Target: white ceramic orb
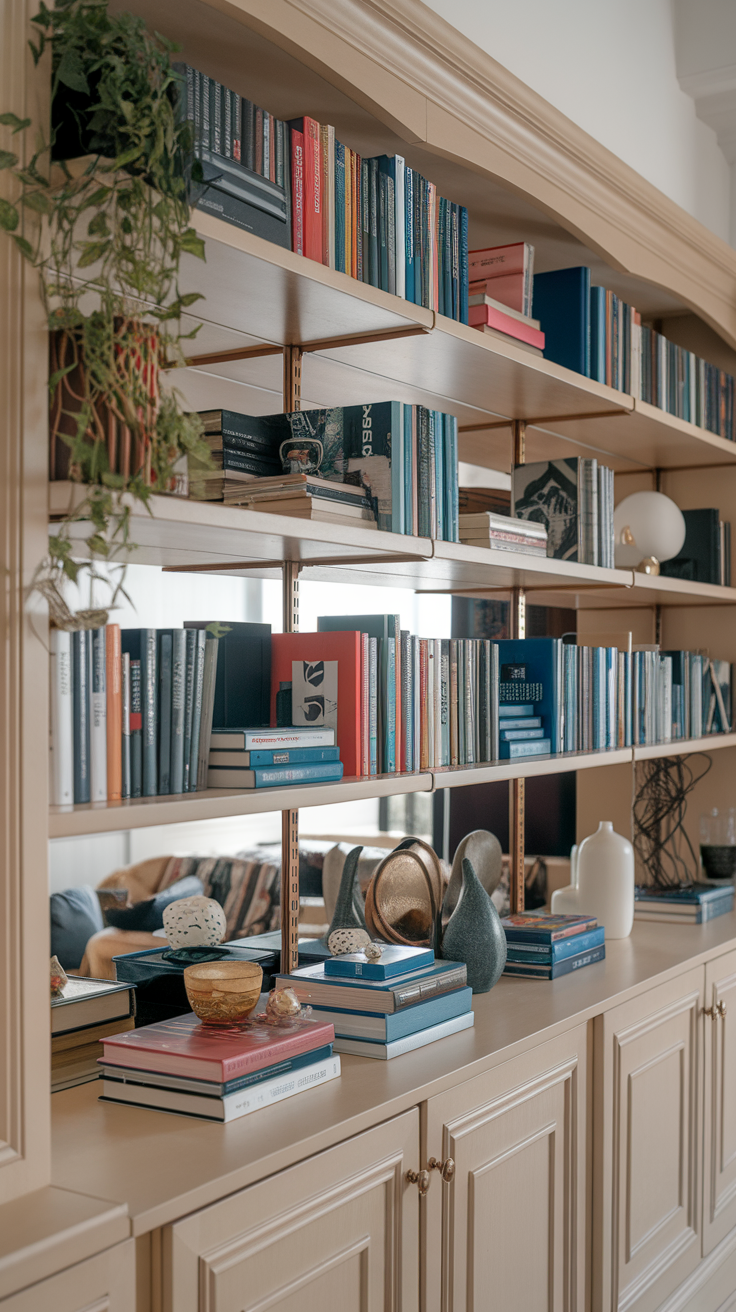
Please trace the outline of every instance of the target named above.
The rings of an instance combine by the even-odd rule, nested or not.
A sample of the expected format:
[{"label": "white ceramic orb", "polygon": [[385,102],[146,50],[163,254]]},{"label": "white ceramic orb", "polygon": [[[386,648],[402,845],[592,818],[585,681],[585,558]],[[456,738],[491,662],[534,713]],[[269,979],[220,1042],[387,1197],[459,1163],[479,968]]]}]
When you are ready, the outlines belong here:
[{"label": "white ceramic orb", "polygon": [[227,923],[223,908],[215,900],[202,896],[193,896],[170,903],[163,911],[163,922],[166,936],[172,948],[176,949],[195,946],[213,946],[222,942],[225,936]]},{"label": "white ceramic orb", "polygon": [[[671,499],[658,492],[637,492],[625,498],[614,510],[615,565],[621,568],[635,568],[645,557],[653,557],[659,562],[671,559],[679,553],[684,543],[686,531],[685,520],[679,508]],[[634,539],[633,544],[628,544],[621,539],[627,528]]]}]

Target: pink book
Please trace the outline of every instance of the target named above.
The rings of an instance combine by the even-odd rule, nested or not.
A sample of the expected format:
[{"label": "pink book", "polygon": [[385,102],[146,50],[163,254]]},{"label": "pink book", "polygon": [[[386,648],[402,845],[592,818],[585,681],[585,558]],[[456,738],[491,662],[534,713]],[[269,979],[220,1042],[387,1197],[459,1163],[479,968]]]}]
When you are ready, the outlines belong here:
[{"label": "pink book", "polygon": [[512,316],[503,313],[486,304],[469,307],[469,325],[478,328],[482,328],[486,325],[509,336],[539,349],[544,350],[545,336],[543,332],[531,328]]},{"label": "pink book", "polygon": [[104,1040],[104,1063],[222,1083],[329,1044],[334,1041],[334,1027],[330,1023],[306,1021],[295,1030],[280,1029],[264,1024],[236,1024],[226,1027],[204,1026],[192,1012],[185,1015],[119,1034]]},{"label": "pink book", "polygon": [[521,313],[524,313],[524,290],[525,278],[523,272],[517,273],[502,274],[479,281],[470,281],[469,295],[484,294]]},{"label": "pink book", "polygon": [[469,277],[471,282],[478,279],[498,276],[502,274],[523,274],[526,270],[532,248],[525,241],[469,252]]},{"label": "pink book", "polygon": [[370,775],[370,692],[369,637],[368,633],[361,633],[361,771],[364,776]]},{"label": "pink book", "polygon": [[292,250],[300,255],[304,254],[304,134],[292,128],[291,133],[292,202]]}]

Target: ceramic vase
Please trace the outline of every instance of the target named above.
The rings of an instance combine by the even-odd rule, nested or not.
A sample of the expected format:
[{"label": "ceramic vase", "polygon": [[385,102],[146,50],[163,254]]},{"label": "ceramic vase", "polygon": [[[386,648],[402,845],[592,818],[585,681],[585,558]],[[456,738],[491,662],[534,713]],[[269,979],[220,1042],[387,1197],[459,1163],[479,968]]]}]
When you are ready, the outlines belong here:
[{"label": "ceramic vase", "polygon": [[576,859],[575,880],[574,884],[554,892],[550,907],[554,914],[579,914],[596,916],[600,926],[604,927],[606,939],[626,938],[630,934],[634,919],[635,885],[634,851],[631,842],[614,832],[612,821],[602,821],[595,833],[587,837],[578,848]]},{"label": "ceramic vase", "polygon": [[467,982],[475,994],[489,991],[501,977],[506,961],[507,951],[505,934],[496,908],[480,882],[470,861],[466,857],[462,862],[462,885],[458,902],[448,922],[442,938],[441,953],[443,959],[465,962],[467,967]]}]

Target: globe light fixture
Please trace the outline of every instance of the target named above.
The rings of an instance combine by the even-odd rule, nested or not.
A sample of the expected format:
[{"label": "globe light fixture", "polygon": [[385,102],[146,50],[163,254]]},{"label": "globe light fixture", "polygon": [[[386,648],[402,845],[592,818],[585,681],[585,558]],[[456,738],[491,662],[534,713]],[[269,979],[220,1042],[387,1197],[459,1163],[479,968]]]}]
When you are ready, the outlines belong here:
[{"label": "globe light fixture", "polygon": [[685,543],[686,529],[684,517],[676,503],[660,492],[636,492],[625,498],[614,510],[615,565],[620,568],[632,568],[644,573],[659,574],[659,563],[677,556]]}]

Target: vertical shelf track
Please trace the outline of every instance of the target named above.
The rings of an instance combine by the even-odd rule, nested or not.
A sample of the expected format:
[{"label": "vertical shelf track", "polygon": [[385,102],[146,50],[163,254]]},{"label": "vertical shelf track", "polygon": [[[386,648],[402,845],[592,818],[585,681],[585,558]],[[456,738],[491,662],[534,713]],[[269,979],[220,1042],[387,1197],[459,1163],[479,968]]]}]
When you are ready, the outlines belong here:
[{"label": "vertical shelf track", "polygon": [[[281,973],[290,973],[298,967],[298,932],[300,901],[299,890],[299,811],[295,808],[282,811],[281,910]],[[282,564],[283,628],[284,633],[299,632],[299,562],[285,559]],[[283,412],[290,412],[300,408],[301,394],[301,368],[302,352],[298,346],[286,346],[283,353]]]},{"label": "vertical shelf track", "polygon": [[[509,836],[510,868],[510,909],[512,914],[523,912],[525,903],[525,778],[516,778],[509,781],[509,801],[510,813]],[[524,588],[513,588],[510,602],[510,622],[511,636],[516,639],[526,638],[526,596]],[[522,420],[514,420],[512,427],[512,473],[515,466],[525,463],[525,447],[526,423]]]}]

